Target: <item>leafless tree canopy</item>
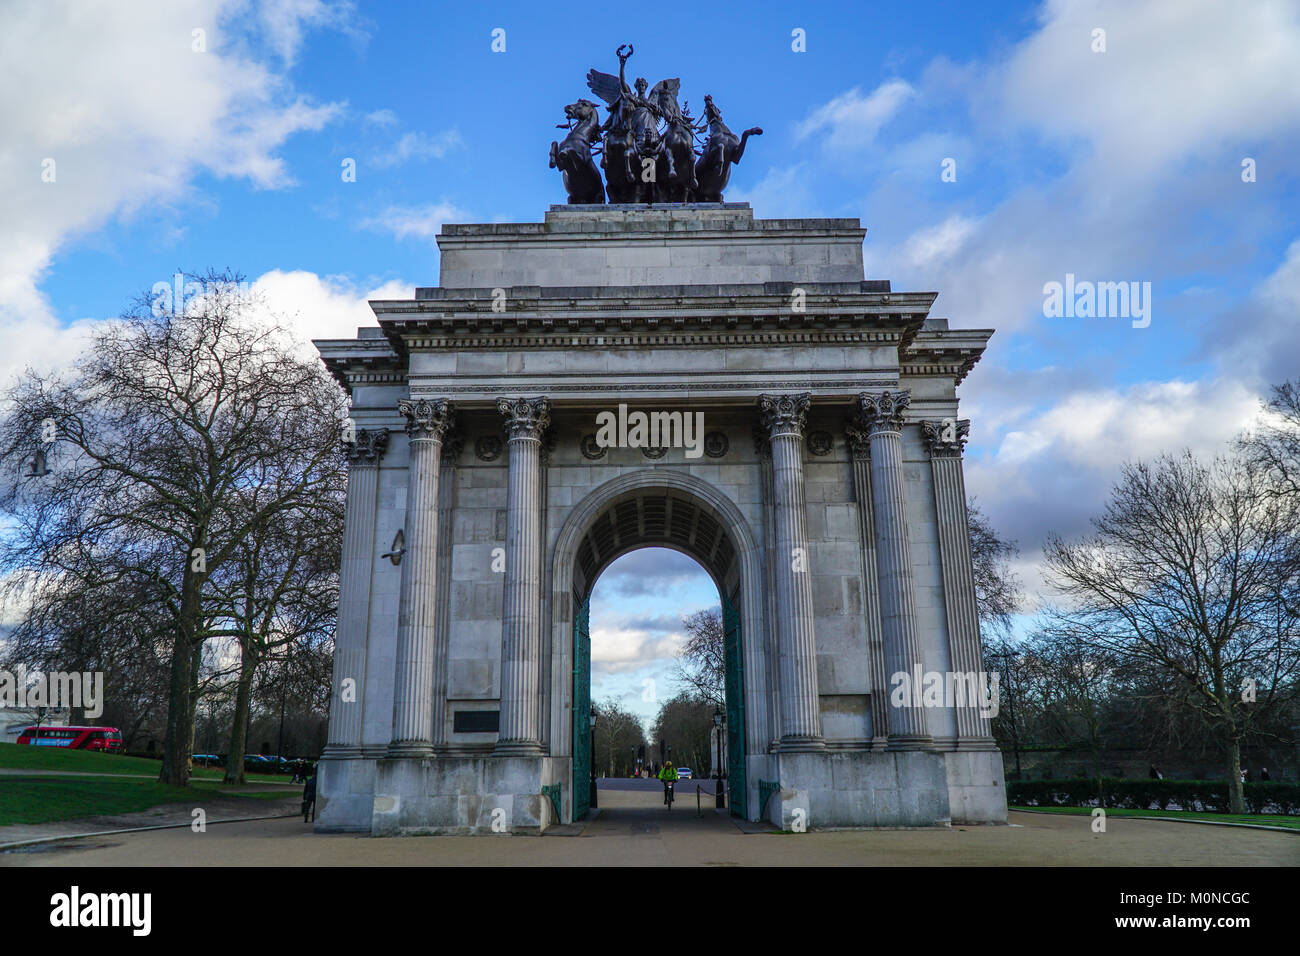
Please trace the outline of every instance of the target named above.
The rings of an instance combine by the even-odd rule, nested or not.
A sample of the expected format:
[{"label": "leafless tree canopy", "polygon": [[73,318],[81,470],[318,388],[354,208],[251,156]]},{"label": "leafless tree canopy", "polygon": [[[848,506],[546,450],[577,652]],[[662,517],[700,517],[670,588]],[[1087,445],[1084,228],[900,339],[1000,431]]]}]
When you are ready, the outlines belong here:
[{"label": "leafless tree canopy", "polygon": [[1015,544],[999,537],[989,520],[972,501],[968,503],[968,524],[971,543],[977,605],[980,622],[986,628],[1003,635],[1010,634],[1012,617],[1020,608],[1022,599],[1019,581],[1009,563],[1020,552]]},{"label": "leafless tree canopy", "polygon": [[[36,595],[38,607],[74,593],[132,597],[125,608],[103,603],[110,625],[132,610],[140,622],[137,636],[150,642],[171,670],[163,783],[185,785],[194,723],[196,659],[205,640],[233,635],[256,653],[271,633],[322,633],[325,602],[331,602],[337,545],[324,544],[337,527],[344,477],[338,452],[338,428],[346,413],[345,397],[316,361],[297,353],[281,329],[251,319],[252,302],[235,274],[188,276],[200,290],[179,313],[157,314],[145,296],[120,320],[104,325],[63,375],[29,373],[8,390],[8,413],[0,425],[0,452],[6,477],[0,496],[8,521],[0,548],[0,570],[7,571],[11,608]],[[39,447],[47,455],[49,472],[40,477],[20,477]]]},{"label": "leafless tree canopy", "polygon": [[1231,782],[1233,812],[1241,812],[1240,744],[1258,717],[1294,698],[1300,666],[1300,636],[1296,629],[1297,547],[1294,508],[1253,479],[1254,469],[1236,457],[1203,463],[1186,453],[1126,466],[1093,535],[1076,543],[1050,538],[1045,553],[1049,579],[1067,601],[1052,617],[1050,628],[1069,644],[1080,644],[1114,653],[1116,660],[1172,675],[1185,691],[1180,701],[1200,714],[1221,742]]},{"label": "leafless tree canopy", "polygon": [[697,612],[681,620],[687,641],[679,651],[672,675],[673,681],[695,696],[721,707],[725,707],[725,655],[723,623],[720,609],[716,608]]}]

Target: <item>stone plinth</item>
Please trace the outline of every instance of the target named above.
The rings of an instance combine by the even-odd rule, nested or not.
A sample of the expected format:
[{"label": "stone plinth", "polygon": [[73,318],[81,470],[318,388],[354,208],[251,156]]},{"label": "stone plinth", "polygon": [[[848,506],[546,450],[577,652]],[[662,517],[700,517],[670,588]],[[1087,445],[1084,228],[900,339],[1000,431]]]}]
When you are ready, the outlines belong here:
[{"label": "stone plinth", "polygon": [[542,786],[559,781],[567,798],[567,762],[543,757],[485,755],[481,756],[443,756],[427,759],[398,758],[377,760],[371,820],[368,828],[374,836],[474,834],[500,832],[537,834],[557,822],[549,800],[542,793]]},{"label": "stone plinth", "polygon": [[438,238],[441,255],[440,285],[445,288],[484,288],[522,286],[621,286],[683,284],[793,282],[861,282],[863,274],[862,242],[865,231],[856,219],[755,220],[747,203],[582,206],[552,206],[543,223],[447,224]]}]

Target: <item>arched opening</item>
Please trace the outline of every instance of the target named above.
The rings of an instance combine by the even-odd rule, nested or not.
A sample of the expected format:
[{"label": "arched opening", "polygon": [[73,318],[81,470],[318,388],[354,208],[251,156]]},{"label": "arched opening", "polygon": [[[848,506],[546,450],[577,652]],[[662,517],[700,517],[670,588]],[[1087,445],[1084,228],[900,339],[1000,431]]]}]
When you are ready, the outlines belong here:
[{"label": "arched opening", "polygon": [[735,517],[723,515],[714,505],[682,488],[634,484],[603,499],[595,492],[598,506],[590,510],[572,541],[570,592],[573,607],[571,696],[572,812],[574,820],[588,813],[592,773],[591,702],[591,595],[598,579],[618,558],[646,548],[665,548],[692,558],[714,582],[721,618],[724,667],[724,700],[728,804],[733,813],[747,817],[745,648],[742,621],[742,552],[734,538]]}]

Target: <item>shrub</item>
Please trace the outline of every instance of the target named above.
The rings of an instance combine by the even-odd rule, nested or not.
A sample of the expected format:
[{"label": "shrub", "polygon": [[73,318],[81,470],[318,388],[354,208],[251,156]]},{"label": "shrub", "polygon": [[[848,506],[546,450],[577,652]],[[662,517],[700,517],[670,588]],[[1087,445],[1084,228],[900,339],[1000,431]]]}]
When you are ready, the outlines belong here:
[{"label": "shrub", "polygon": [[[1103,778],[1101,787],[1103,804],[1114,808],[1167,810],[1173,804],[1182,809],[1209,812],[1227,812],[1230,803],[1227,781],[1145,780]],[[1026,806],[1095,806],[1098,802],[1097,782],[1093,779],[1077,778],[1062,780],[1011,781],[1006,784],[1008,804]],[[1290,815],[1300,812],[1300,783],[1280,782],[1249,782],[1243,785],[1244,809],[1249,813],[1278,813]]]}]

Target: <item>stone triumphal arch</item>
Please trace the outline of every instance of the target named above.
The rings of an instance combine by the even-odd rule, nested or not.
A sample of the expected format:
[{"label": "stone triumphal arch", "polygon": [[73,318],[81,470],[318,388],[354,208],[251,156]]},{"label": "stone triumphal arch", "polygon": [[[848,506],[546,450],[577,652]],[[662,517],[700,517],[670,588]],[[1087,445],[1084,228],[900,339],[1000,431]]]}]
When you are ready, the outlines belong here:
[{"label": "stone triumphal arch", "polygon": [[[961,458],[968,423],[958,416],[957,387],[979,358],[991,331],[954,329],[928,314],[936,294],[893,291],[887,281],[864,280],[861,224],[851,219],[756,220],[746,203],[553,206],[542,223],[446,225],[440,236],[440,286],[417,289],[414,299],[371,302],[379,323],[353,339],[316,342],[325,362],[352,397],[352,423],[345,438],[350,470],[329,742],[320,767],[318,829],[391,834],[541,830],[586,812],[588,599],[600,571],[622,554],[651,545],[677,549],[697,560],[718,584],[726,627],[729,790],[734,813],[787,826],[907,826],[1005,821],[1001,758],[990,735],[983,680]],[[599,422],[638,414],[663,422],[663,431],[620,428],[615,442]],[[961,694],[911,693],[932,675]],[[687,419],[702,426],[693,443],[677,440]]]}]

